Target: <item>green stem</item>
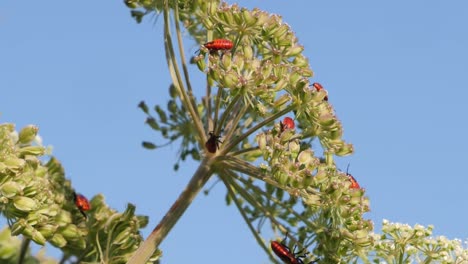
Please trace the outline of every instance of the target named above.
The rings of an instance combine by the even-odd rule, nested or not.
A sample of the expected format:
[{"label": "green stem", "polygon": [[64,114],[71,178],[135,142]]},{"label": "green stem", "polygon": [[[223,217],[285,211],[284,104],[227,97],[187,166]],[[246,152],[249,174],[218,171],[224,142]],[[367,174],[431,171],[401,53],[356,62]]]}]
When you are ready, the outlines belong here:
[{"label": "green stem", "polygon": [[241,214],[244,220],[247,224],[251,232],[254,236],[257,241],[262,248],[269,256],[272,261],[277,264],[280,264],[274,257],[262,239],[255,230],[244,211],[242,208],[240,201],[238,200],[233,190],[232,191],[232,187],[227,181],[226,176],[220,174],[221,179],[225,185],[228,191],[228,194],[234,202],[237,208]]},{"label": "green stem", "polygon": [[20,254],[18,260],[18,264],[22,264],[23,263],[27,252],[29,248],[29,245],[31,240],[28,238],[23,237],[23,238],[20,250]]},{"label": "green stem", "polygon": [[[182,38],[179,21],[179,12],[178,1],[174,0],[174,18],[176,29],[177,38],[179,50],[180,57],[184,74],[186,84],[191,104],[195,106],[196,102],[194,96],[193,97],[193,92],[190,81],[189,76],[184,49],[182,48],[184,47],[183,43]],[[198,116],[198,112],[194,112],[197,114]]]},{"label": "green stem", "polygon": [[178,68],[170,31],[169,24],[169,0],[164,0],[165,5],[163,15],[164,13],[164,38],[166,55],[166,59],[168,63],[169,71],[174,84],[178,91],[180,95],[181,101],[184,106],[190,114],[192,118],[193,122],[202,142],[206,142],[207,138],[204,132],[203,126],[196,110],[195,111],[196,105],[192,104],[190,99],[184,87],[183,81]]},{"label": "green stem", "polygon": [[126,264],[139,264],[146,263],[148,260],[157,249],[159,245],[180,218],[199,192],[210,178],[212,174],[211,168],[212,159],[204,158],[200,164],[197,170],[184,190],[166,214],[145,241],[140,246]]}]

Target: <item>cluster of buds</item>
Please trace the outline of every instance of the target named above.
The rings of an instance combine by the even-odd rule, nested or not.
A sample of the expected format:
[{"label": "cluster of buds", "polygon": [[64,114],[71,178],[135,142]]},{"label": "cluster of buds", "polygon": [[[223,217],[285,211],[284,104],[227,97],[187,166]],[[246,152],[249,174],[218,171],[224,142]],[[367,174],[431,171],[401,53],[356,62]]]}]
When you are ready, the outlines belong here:
[{"label": "cluster of buds", "polygon": [[[110,256],[114,259],[110,263],[124,263],[136,249],[142,240],[139,230],[147,224],[147,218],[134,215],[134,206],[129,205],[126,211],[122,214],[110,209],[104,204],[101,196],[94,197],[90,202],[83,196],[74,192],[70,181],[65,178],[63,168],[58,160],[52,157],[45,165],[40,157],[47,153],[47,149],[40,145],[40,141],[37,135],[38,130],[37,126],[27,126],[17,133],[13,124],[0,124],[0,211],[7,219],[12,235],[22,235],[38,244],[43,246],[47,242],[60,249],[68,256],[80,256],[81,261],[93,261],[102,260]],[[114,241],[113,247],[106,249],[107,241]],[[4,252],[0,250],[0,260]],[[160,252],[155,252],[155,257]],[[89,252],[83,256],[83,252]]]},{"label": "cluster of buds", "polygon": [[[426,227],[417,224],[412,227],[406,224],[396,223],[392,223],[384,219],[382,227],[382,234],[373,234],[375,240],[374,249],[376,256],[373,261],[381,263],[383,261],[389,263],[433,263],[433,262],[446,264],[453,263],[459,264],[468,263],[468,249],[462,245],[462,243],[459,239],[450,240],[443,236],[432,237],[433,226],[430,225]],[[404,260],[402,262],[397,261]]]}]

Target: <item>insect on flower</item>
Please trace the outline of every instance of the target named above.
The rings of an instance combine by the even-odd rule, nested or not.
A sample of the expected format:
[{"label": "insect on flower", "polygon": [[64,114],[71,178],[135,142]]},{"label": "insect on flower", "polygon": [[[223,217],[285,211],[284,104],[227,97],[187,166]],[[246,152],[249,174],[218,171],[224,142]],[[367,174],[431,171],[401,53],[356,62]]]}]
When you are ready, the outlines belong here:
[{"label": "insect on flower", "polygon": [[325,91],[327,95],[324,98],[325,101],[328,101],[328,93],[323,87],[320,83],[319,83],[316,82],[312,84],[314,88],[318,91],[323,90]]},{"label": "insect on flower", "polygon": [[283,132],[284,131],[288,129],[294,129],[295,127],[295,123],[293,119],[289,117],[285,117],[282,122],[280,122],[281,131]]},{"label": "insect on flower", "polygon": [[215,40],[208,42],[202,45],[206,48],[211,52],[216,51],[222,50],[224,51],[229,50],[233,48],[233,42],[227,39],[215,39]]},{"label": "insect on flower", "polygon": [[83,195],[73,192],[73,194],[74,202],[76,206],[85,218],[87,218],[87,216],[85,213],[85,211],[87,211],[91,209],[90,203],[89,202],[87,198]]},{"label": "insect on flower", "polygon": [[223,142],[219,140],[220,138],[221,137],[217,135],[216,136],[212,130],[210,133],[209,131],[209,138],[205,144],[206,149],[211,153],[215,153],[218,148],[219,150],[219,143],[221,143]]},{"label": "insect on flower", "polygon": [[348,177],[351,183],[352,184],[348,187],[351,189],[359,189],[361,188],[359,184],[355,178],[350,174],[348,172],[349,168],[349,164],[348,164],[346,172],[346,174]]},{"label": "insect on flower", "polygon": [[[287,233],[286,236],[281,242],[275,241],[271,241],[271,248],[273,251],[284,263],[289,264],[304,264],[303,260],[301,259],[306,257],[306,254],[302,254],[303,250],[298,252],[291,251],[284,243],[287,237]],[[309,264],[313,264],[317,261],[311,261],[313,262],[309,262]]]},{"label": "insect on flower", "polygon": [[356,179],[350,174],[347,173],[347,177],[348,175],[350,182],[351,180],[351,184],[349,188],[354,189],[360,189],[360,186]]}]

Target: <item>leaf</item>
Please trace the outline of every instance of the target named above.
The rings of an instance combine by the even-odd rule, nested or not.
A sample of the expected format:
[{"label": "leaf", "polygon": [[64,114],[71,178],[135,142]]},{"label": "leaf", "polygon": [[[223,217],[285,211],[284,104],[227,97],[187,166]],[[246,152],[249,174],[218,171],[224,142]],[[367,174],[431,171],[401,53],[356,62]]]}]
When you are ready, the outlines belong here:
[{"label": "leaf", "polygon": [[156,149],[157,147],[156,145],[150,142],[144,141],[143,140],[142,145],[144,148],[152,150],[152,149]]}]

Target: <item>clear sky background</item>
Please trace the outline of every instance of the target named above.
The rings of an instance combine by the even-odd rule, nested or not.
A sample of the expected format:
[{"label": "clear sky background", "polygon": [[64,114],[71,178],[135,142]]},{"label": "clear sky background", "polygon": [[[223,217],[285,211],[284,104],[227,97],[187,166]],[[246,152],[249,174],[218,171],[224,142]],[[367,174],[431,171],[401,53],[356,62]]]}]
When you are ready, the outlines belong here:
[{"label": "clear sky background", "polygon": [[[435,225],[435,234],[455,238],[468,239],[468,120],[468,2],[420,0],[410,1],[318,1],[246,0],[239,3],[250,8],[257,7],[281,15],[296,33],[315,74],[312,80],[322,83],[329,92],[329,98],[345,128],[345,138],[355,146],[355,155],[337,160],[343,170],[351,162],[350,171],[366,190],[371,202],[371,212],[366,216],[375,221],[377,233],[383,219],[411,224]],[[137,204],[137,213],[150,216],[150,227],[144,230],[145,238],[174,201],[189,180],[196,167],[194,162],[184,163],[178,173],[171,170],[177,156],[178,144],[154,152],[141,148],[141,140],[165,143],[144,124],[145,116],[136,106],[143,98],[149,105],[166,104],[168,86],[170,82],[163,51],[162,32],[162,15],[155,24],[147,19],[140,25],[135,23],[122,1],[0,1],[0,122],[15,122],[18,129],[28,124],[38,125],[45,144],[54,146],[53,153],[63,164],[76,190],[89,197],[103,192],[109,205],[123,211],[127,202]],[[219,183],[208,196],[200,194],[160,247],[164,252],[163,263],[269,263],[267,257],[256,243],[234,206],[225,207],[225,188]],[[198,47],[189,45],[186,50],[193,53]]]}]

